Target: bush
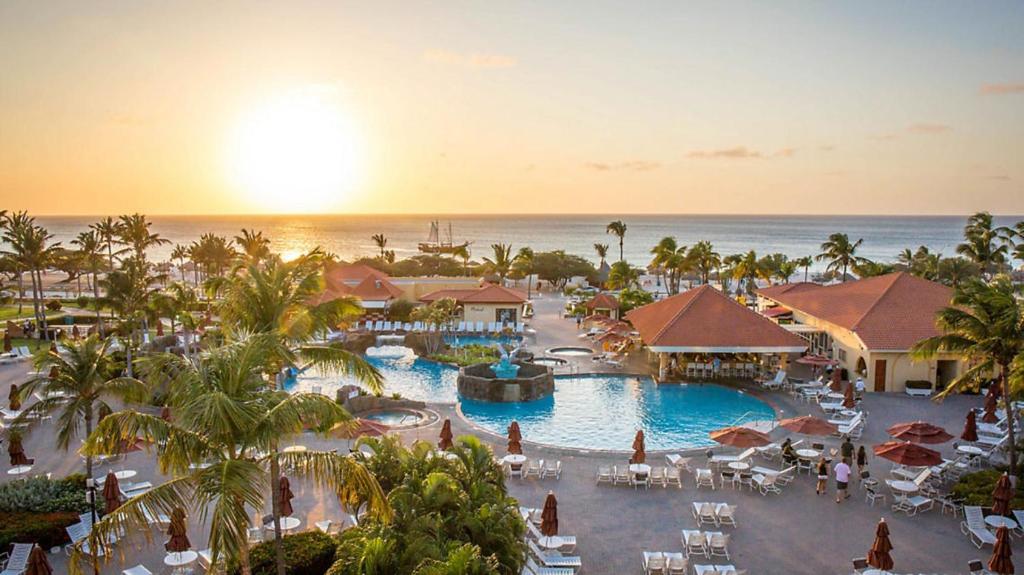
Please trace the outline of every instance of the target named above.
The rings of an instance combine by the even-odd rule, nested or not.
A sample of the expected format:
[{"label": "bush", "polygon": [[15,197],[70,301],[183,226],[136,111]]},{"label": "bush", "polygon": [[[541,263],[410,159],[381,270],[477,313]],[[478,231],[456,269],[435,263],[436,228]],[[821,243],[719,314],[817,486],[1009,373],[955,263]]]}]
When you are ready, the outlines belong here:
[{"label": "bush", "polygon": [[[971,506],[992,507],[992,493],[1003,472],[997,469],[990,469],[963,475],[952,488],[951,492],[954,497],[963,499],[965,505]],[[1011,508],[1017,509],[1024,508],[1024,491],[1020,487],[1023,482],[1019,480],[1015,496],[1011,502]]]},{"label": "bush", "polygon": [[50,311],[60,311],[62,308],[62,303],[58,300],[50,300],[45,303],[46,309]]},{"label": "bush", "polygon": [[70,542],[64,529],[80,520],[78,513],[72,512],[30,513],[14,513],[0,512],[0,549],[8,550],[11,543],[38,543],[44,550]]},{"label": "bush", "polygon": [[409,321],[411,312],[415,306],[413,303],[407,300],[400,299],[390,304],[386,314],[388,320],[405,322]]},{"label": "bush", "polygon": [[459,348],[454,348],[448,349],[449,353],[441,353],[428,356],[428,358],[435,361],[453,364],[461,366],[467,366],[482,363],[492,363],[496,361],[500,358],[500,354],[497,349],[490,346],[478,344],[469,344]]},{"label": "bush", "polygon": [[[282,537],[284,551],[287,575],[324,575],[335,560],[337,541],[330,536],[318,531],[310,531]],[[256,544],[250,552],[251,575],[276,575],[276,559],[273,540]],[[229,575],[239,575],[241,571],[236,559],[229,560],[227,571]]]},{"label": "bush", "polygon": [[77,474],[58,480],[52,480],[42,476],[0,484],[0,513],[54,513],[65,512],[80,513],[89,509],[85,496],[85,475]]}]

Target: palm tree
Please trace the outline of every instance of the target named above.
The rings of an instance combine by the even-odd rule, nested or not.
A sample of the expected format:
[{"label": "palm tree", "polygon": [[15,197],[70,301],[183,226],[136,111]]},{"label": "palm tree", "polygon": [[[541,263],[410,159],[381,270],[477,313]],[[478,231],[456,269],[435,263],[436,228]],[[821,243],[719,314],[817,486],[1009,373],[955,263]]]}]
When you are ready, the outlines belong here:
[{"label": "palm tree", "polygon": [[600,260],[600,265],[602,266],[606,263],[606,259],[608,252],[609,248],[609,244],[594,243],[593,247]]},{"label": "palm tree", "polygon": [[532,248],[523,246],[517,253],[513,260],[513,266],[516,270],[524,275],[526,279],[528,291],[527,298],[529,300],[532,294],[532,277],[534,273],[535,259],[535,254]]},{"label": "palm tree", "polygon": [[631,266],[626,261],[619,261],[611,265],[607,282],[609,288],[615,290],[621,290],[630,288],[638,285],[639,281],[639,271]]},{"label": "palm tree", "polygon": [[980,279],[971,279],[964,282],[955,290],[950,305],[937,313],[936,324],[943,334],[923,340],[913,347],[912,356],[919,359],[933,358],[940,353],[956,354],[970,361],[970,367],[948,384],[938,397],[943,398],[954,391],[959,391],[981,380],[998,369],[1007,415],[1007,445],[1010,462],[1010,474],[1015,475],[1017,469],[1013,406],[1010,384],[1011,368],[1015,361],[1021,364],[1024,353],[1024,305],[1016,296],[1015,288],[1009,277],[1000,275],[988,284]]},{"label": "palm tree", "polygon": [[468,276],[468,264],[471,256],[469,248],[467,244],[463,244],[454,248],[451,253],[452,257],[462,258],[463,264],[464,275]]},{"label": "palm tree", "polygon": [[[3,234],[3,239],[13,246],[13,240],[24,235],[31,226],[34,220],[24,211],[11,214],[3,209],[3,215],[0,219],[0,230]],[[23,304],[25,296],[23,281],[26,269],[21,258],[15,250],[3,252],[4,259],[8,261],[12,270],[18,281],[18,314],[23,313]]]},{"label": "palm tree", "polygon": [[942,258],[938,264],[937,278],[944,283],[953,287],[957,288],[961,282],[968,278],[975,277],[980,275],[980,269],[977,264],[962,257]]},{"label": "palm tree", "polygon": [[484,261],[490,273],[497,275],[503,284],[511,269],[513,263],[513,259],[511,255],[512,246],[504,243],[496,243],[491,246],[493,254],[493,258],[483,258]]},{"label": "palm tree", "polygon": [[181,274],[181,281],[185,282],[185,269],[184,271],[185,260],[189,258],[189,251],[188,247],[181,244],[176,244],[173,248],[171,254],[171,259],[177,261],[180,274]]},{"label": "palm tree", "polygon": [[[234,237],[234,241],[239,247],[245,255],[245,263],[250,264],[257,264],[264,260],[270,256],[270,240],[263,236],[262,231],[250,230],[243,228],[240,235]],[[181,256],[184,257],[184,249]]]},{"label": "palm tree", "polygon": [[[31,379],[18,391],[23,399],[37,392],[45,398],[31,405],[17,419],[18,426],[40,420],[41,416],[59,412],[55,422],[57,434],[57,447],[67,452],[72,440],[76,438],[84,424],[84,437],[91,435],[99,410],[112,410],[106,399],[117,398],[123,401],[140,401],[146,399],[147,387],[135,379],[119,377],[122,367],[109,350],[110,339],[101,339],[97,336],[90,336],[82,340],[65,342],[65,352],[47,351],[36,359],[36,368],[41,375]],[[93,455],[86,453],[86,477],[93,477]]]},{"label": "palm tree", "polygon": [[123,261],[120,269],[109,272],[103,281],[105,292],[103,300],[120,319],[121,325],[119,329],[126,337],[127,373],[130,378],[133,374],[133,352],[138,342],[136,336],[140,327],[144,327],[145,313],[150,301],[159,290],[150,287],[154,277],[149,273],[152,265],[131,255]]},{"label": "palm tree", "polygon": [[809,268],[813,262],[813,258],[810,256],[805,256],[794,260],[798,267],[802,267],[804,270],[804,283],[808,282],[809,276]]},{"label": "palm tree", "polygon": [[380,257],[383,261],[385,255],[385,251],[388,241],[387,237],[384,234],[380,233],[378,234],[374,234],[371,238],[377,246],[380,252]]},{"label": "palm tree", "polygon": [[[753,249],[744,254],[740,254],[736,256],[732,256],[732,277],[739,282],[745,282],[746,290],[748,294],[753,294],[756,287],[756,280],[761,274],[761,263]],[[740,291],[738,286],[737,291]]]},{"label": "palm tree", "polygon": [[91,273],[97,324],[97,333],[102,335],[102,315],[100,302],[99,281],[99,274],[105,264],[102,255],[102,242],[96,231],[91,229],[80,233],[71,243],[78,246],[79,253],[81,254],[83,267]]},{"label": "palm tree", "polygon": [[44,295],[42,274],[53,264],[60,249],[60,242],[50,243],[53,236],[45,229],[35,224],[33,218],[27,216],[23,211],[8,219],[3,238],[11,249],[2,253],[17,262],[18,269],[29,272],[32,283],[34,315],[42,336],[49,339],[45,306],[43,304]]},{"label": "palm tree", "polygon": [[717,269],[721,264],[721,255],[714,250],[711,241],[701,240],[689,249],[688,258],[692,264],[693,268],[699,273],[702,285],[709,283],[711,273]]},{"label": "palm tree", "polygon": [[856,255],[856,250],[863,244],[863,238],[851,243],[848,236],[843,233],[833,233],[821,246],[822,253],[816,256],[817,261],[828,261],[826,270],[833,273],[842,270],[842,282],[846,281],[848,268],[856,264],[867,263],[867,259]]},{"label": "palm tree", "polygon": [[1010,232],[1010,228],[994,226],[993,216],[987,212],[979,212],[970,216],[964,229],[964,242],[958,245],[956,249],[957,253],[967,258],[980,266],[984,274],[988,277],[997,272],[1006,261],[1008,246],[1002,241],[1001,237]]},{"label": "palm tree", "polygon": [[149,231],[152,223],[147,220],[145,215],[137,214],[123,215],[119,217],[118,234],[121,242],[132,250],[136,259],[146,262],[146,250],[152,247],[171,243],[168,239],[161,238],[159,234]]},{"label": "palm tree", "polygon": [[106,217],[97,222],[90,224],[89,228],[95,231],[97,235],[106,249],[108,257],[108,269],[113,271],[114,267],[114,256],[122,254],[122,250],[114,251],[114,245],[118,243],[121,236],[121,224],[110,217]]},{"label": "palm tree", "polygon": [[619,262],[624,261],[624,239],[627,229],[627,225],[619,219],[615,221],[611,222],[606,226],[606,233],[611,233],[618,237],[619,242],[620,254]]},{"label": "palm tree", "polygon": [[[272,448],[285,438],[302,432],[304,424],[322,432],[351,419],[341,406],[324,395],[269,390],[261,374],[267,356],[280,352],[276,335],[253,336],[190,358],[163,353],[146,359],[144,372],[156,382],[169,381],[168,404],[174,412],[173,422],[132,410],[119,411],[105,418],[83,447],[83,452],[92,455],[114,452],[124,442],[134,442],[139,438],[162,446],[157,453],[161,470],[174,478],[128,501],[93,527],[90,547],[106,546],[106,535],[148,530],[145,512],[170,515],[175,508],[190,509],[209,525],[209,537],[214,571],[229,557],[238,558],[244,575],[249,573],[247,533],[251,513],[263,509],[268,475],[279,475],[280,463],[334,490],[344,501],[357,497],[367,501],[371,516],[386,520],[390,513],[377,482],[356,459],[329,452],[278,453]],[[76,546],[71,562],[72,573],[79,573],[80,548]]]},{"label": "palm tree", "polygon": [[667,291],[672,294],[678,293],[680,276],[692,267],[686,246],[678,246],[674,237],[664,237],[659,242],[650,252],[654,257],[650,263],[662,277],[666,284]]}]

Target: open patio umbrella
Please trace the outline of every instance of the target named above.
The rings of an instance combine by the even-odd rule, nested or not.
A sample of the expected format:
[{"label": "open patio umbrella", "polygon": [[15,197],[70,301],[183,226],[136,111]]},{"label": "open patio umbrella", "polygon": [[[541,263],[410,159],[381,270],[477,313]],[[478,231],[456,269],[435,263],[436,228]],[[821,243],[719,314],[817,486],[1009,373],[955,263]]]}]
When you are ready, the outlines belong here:
[{"label": "open patio umbrella", "polygon": [[140,438],[136,438],[133,440],[124,440],[119,443],[116,454],[125,454],[135,452],[142,451],[146,445],[146,441]]},{"label": "open patio umbrella", "polygon": [[646,458],[644,433],[642,430],[638,430],[632,445],[634,453],[630,461],[631,464],[643,464]]},{"label": "open patio umbrella", "polygon": [[825,367],[836,364],[836,361],[819,355],[810,354],[797,359],[795,362],[799,364],[812,366],[815,367]]},{"label": "open patio umbrella", "polygon": [[998,423],[998,417],[996,413],[998,406],[998,401],[997,396],[990,394],[985,397],[984,412],[982,419],[982,422],[987,423]]},{"label": "open patio umbrella", "polygon": [[187,532],[185,522],[186,515],[182,508],[178,507],[172,511],[170,523],[168,529],[169,540],[165,544],[165,550],[172,553],[178,553],[186,551],[191,548],[191,544],[187,536]]},{"label": "open patio umbrella", "polygon": [[1014,495],[1014,490],[1008,474],[1004,472],[997,482],[992,494],[993,501],[992,510],[992,514],[1005,516],[1010,514],[1010,503]]},{"label": "open patio umbrella", "polygon": [[558,533],[557,501],[552,491],[549,491],[544,504],[541,516],[541,524],[540,528],[541,532],[544,536],[556,536]]},{"label": "open patio umbrella", "polygon": [[709,434],[712,440],[724,445],[740,448],[759,447],[767,445],[771,443],[771,439],[764,433],[745,427],[737,426],[733,426],[709,432]]},{"label": "open patio umbrella", "polygon": [[913,443],[901,441],[889,441],[872,447],[875,455],[906,466],[915,467],[920,467],[938,465],[943,461],[940,453]]},{"label": "open patio umbrella", "polygon": [[32,548],[24,575],[52,575],[53,571],[45,552],[38,544]]},{"label": "open patio umbrella", "polygon": [[438,448],[442,450],[449,450],[453,445],[452,441],[453,437],[450,419],[445,418],[439,437]]},{"label": "open patio umbrella", "polygon": [[386,425],[366,419],[359,418],[353,422],[344,422],[336,424],[328,433],[333,437],[347,439],[355,439],[362,436],[372,437],[381,436],[387,433],[391,429]]},{"label": "open patio umbrella", "polygon": [[19,389],[17,383],[12,383],[10,388],[9,397],[9,406],[11,411],[19,411],[21,408],[21,402],[19,394]]},{"label": "open patio umbrella", "polygon": [[8,353],[12,351],[12,343],[11,338],[9,332],[5,331],[3,341],[3,352]]},{"label": "open patio umbrella", "polygon": [[790,431],[805,435],[827,436],[837,432],[838,427],[820,418],[810,415],[791,418],[781,420],[778,425]]},{"label": "open patio umbrella", "polygon": [[285,517],[293,515],[294,512],[291,501],[295,496],[290,488],[290,483],[287,477],[282,475],[279,481],[279,498],[280,512],[281,516]]},{"label": "open patio umbrella", "polygon": [[11,466],[32,465],[34,460],[28,458],[26,457],[22,443],[22,438],[16,434],[10,434],[8,442],[8,450]]},{"label": "open patio umbrella", "polygon": [[507,430],[508,437],[507,452],[510,454],[522,454],[522,450],[521,441],[522,437],[519,425],[517,421],[513,421],[509,426]]},{"label": "open patio umbrella", "polygon": [[1011,575],[1015,572],[1011,558],[1012,552],[1010,542],[1009,531],[1006,526],[1002,526],[997,529],[996,536],[996,541],[993,548],[993,554],[987,566],[989,572],[999,575]]},{"label": "open patio umbrella", "polygon": [[842,391],[841,380],[842,376],[840,370],[837,369],[832,372],[831,379],[830,387],[832,391],[837,393]]},{"label": "open patio umbrella", "polygon": [[853,409],[856,405],[854,393],[854,386],[851,381],[846,387],[844,394],[844,399],[842,404],[845,408],[849,409]]},{"label": "open patio umbrella", "polygon": [[975,412],[972,408],[967,414],[964,428],[961,437],[964,441],[973,442],[978,441],[976,416]]},{"label": "open patio umbrella", "polygon": [[121,504],[121,496],[118,479],[113,471],[109,471],[105,479],[102,493],[104,498],[105,505],[104,508],[105,514],[110,514],[115,512]]},{"label": "open patio umbrella", "polygon": [[171,410],[170,406],[163,406],[160,413],[160,418],[166,422],[170,422],[172,417]]},{"label": "open patio umbrella", "polygon": [[946,442],[954,438],[942,428],[926,422],[920,421],[894,424],[886,430],[892,437],[903,440],[921,444],[938,444]]},{"label": "open patio umbrella", "polygon": [[868,553],[867,561],[870,566],[883,571],[887,571],[893,569],[894,563],[890,553],[893,548],[889,538],[889,530],[883,517],[879,523],[876,530],[876,536],[873,544]]}]

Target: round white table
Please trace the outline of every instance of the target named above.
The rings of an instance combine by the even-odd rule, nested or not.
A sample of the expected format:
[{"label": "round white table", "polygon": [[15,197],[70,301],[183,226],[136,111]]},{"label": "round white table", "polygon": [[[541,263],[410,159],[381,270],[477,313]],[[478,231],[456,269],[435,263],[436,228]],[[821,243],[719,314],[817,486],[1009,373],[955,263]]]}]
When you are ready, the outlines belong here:
[{"label": "round white table", "polygon": [[564,540],[557,536],[543,536],[538,539],[537,542],[540,547],[547,549],[557,549],[564,544]]},{"label": "round white table", "polygon": [[124,480],[133,478],[137,475],[137,471],[128,469],[129,470],[125,470],[115,471],[114,476],[119,480]]},{"label": "round white table", "polygon": [[956,448],[958,452],[970,455],[983,455],[985,451],[978,447],[970,445],[961,445]]},{"label": "round white table", "polygon": [[650,466],[646,464],[630,464],[628,469],[630,473],[636,474],[640,475],[649,474],[651,470]]},{"label": "round white table", "polygon": [[303,445],[294,445],[286,447],[281,451],[284,453],[299,453],[306,452],[308,448]]},{"label": "round white table", "polygon": [[895,491],[899,492],[905,496],[919,491],[919,486],[915,483],[911,481],[900,480],[888,482],[888,485]]},{"label": "round white table", "polygon": [[165,565],[173,568],[172,572],[178,573],[183,571],[182,568],[194,562],[198,559],[198,553],[192,550],[188,550],[183,552],[171,552],[166,555],[163,561]]},{"label": "round white table", "polygon": [[826,394],[826,397],[833,399],[843,400],[845,397],[845,395],[841,393],[834,392],[830,392]]},{"label": "round white table", "polygon": [[731,469],[738,471],[745,471],[750,469],[750,465],[744,462],[740,462],[729,462],[727,466]]},{"label": "round white table", "polygon": [[857,411],[851,410],[842,410],[841,412],[840,410],[840,415],[846,418],[851,418],[855,417],[858,413]]},{"label": "round white table", "polygon": [[512,465],[520,465],[526,462],[526,457],[521,454],[509,454],[504,457],[504,461]]},{"label": "round white table", "polygon": [[32,470],[32,465],[19,465],[21,466],[16,466],[8,470],[7,473],[9,475],[20,475],[28,473]]},{"label": "round white table", "polygon": [[[280,518],[280,525],[282,533],[286,533],[299,527],[301,521],[297,518],[290,516]],[[264,525],[264,529],[273,530],[273,521],[271,520]]]},{"label": "round white table", "polygon": [[985,523],[990,526],[995,528],[1004,527],[1004,526],[1011,530],[1016,529],[1019,524],[1013,519],[998,515],[990,515],[985,517]]},{"label": "round white table", "polygon": [[821,453],[820,451],[812,449],[799,449],[794,452],[800,457],[806,459],[811,459],[815,458],[820,457]]}]

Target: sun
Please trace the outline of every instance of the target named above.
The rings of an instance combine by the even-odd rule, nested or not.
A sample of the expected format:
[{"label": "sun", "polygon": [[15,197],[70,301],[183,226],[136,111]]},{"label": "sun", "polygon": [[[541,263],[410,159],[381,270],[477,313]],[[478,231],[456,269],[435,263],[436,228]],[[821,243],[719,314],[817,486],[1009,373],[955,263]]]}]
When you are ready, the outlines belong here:
[{"label": "sun", "polygon": [[272,213],[318,213],[329,212],[342,206],[356,184],[358,164],[355,131],[349,119],[328,91],[306,89],[289,93],[261,103],[241,115],[229,137],[227,159],[229,179],[253,208]]}]

